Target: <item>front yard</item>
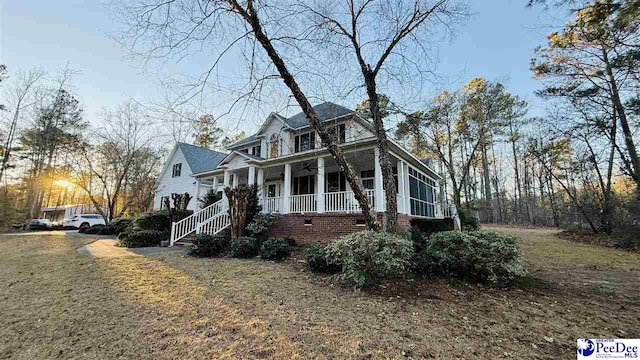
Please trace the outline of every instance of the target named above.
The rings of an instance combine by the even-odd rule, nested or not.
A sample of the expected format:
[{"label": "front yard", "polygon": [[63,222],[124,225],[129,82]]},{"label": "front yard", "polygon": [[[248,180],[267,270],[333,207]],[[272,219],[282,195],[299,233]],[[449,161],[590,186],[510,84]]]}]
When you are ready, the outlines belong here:
[{"label": "front yard", "polygon": [[0,238],[0,298],[2,302],[0,321],[0,358],[30,359],[39,358],[178,358],[182,359],[231,358],[514,358],[574,359],[576,339],[582,337],[640,338],[640,255],[566,241],[555,237],[554,230],[504,229],[500,230],[521,236],[523,249],[536,280],[508,290],[440,281],[407,281],[376,290],[356,291],[342,287],[330,278],[304,272],[299,256],[282,263],[254,260],[190,258],[179,253],[94,259],[78,255],[75,249],[90,241],[91,237],[47,236],[4,236]]}]

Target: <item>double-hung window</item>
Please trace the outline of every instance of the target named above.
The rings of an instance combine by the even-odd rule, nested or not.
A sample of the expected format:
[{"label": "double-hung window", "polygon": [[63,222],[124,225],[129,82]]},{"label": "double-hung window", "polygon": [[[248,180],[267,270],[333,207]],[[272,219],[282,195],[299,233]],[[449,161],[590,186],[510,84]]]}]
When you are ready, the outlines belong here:
[{"label": "double-hung window", "polygon": [[178,164],[174,164],[172,168],[172,177],[180,177],[181,175],[181,163],[176,163]]},{"label": "double-hung window", "polygon": [[310,132],[302,134],[295,136],[295,147],[294,149],[296,153],[305,151],[310,150],[315,148],[315,132]]},{"label": "double-hung window", "polygon": [[330,137],[337,143],[339,144],[347,142],[346,141],[346,129],[345,124],[340,124],[328,128],[328,132]]},{"label": "double-hung window", "polygon": [[346,178],[342,172],[334,172],[326,174],[326,192],[337,192],[346,191]]}]

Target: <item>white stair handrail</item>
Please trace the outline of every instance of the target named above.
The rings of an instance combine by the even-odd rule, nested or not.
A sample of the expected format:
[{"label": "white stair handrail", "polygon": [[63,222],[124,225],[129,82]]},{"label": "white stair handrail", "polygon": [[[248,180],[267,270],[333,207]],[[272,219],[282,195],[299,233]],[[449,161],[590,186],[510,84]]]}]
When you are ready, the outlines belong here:
[{"label": "white stair handrail", "polygon": [[172,223],[171,231],[170,246],[172,246],[177,241],[194,232],[199,232],[201,225],[222,212],[227,213],[228,203],[224,198],[217,202],[195,212],[191,215],[177,222]]}]

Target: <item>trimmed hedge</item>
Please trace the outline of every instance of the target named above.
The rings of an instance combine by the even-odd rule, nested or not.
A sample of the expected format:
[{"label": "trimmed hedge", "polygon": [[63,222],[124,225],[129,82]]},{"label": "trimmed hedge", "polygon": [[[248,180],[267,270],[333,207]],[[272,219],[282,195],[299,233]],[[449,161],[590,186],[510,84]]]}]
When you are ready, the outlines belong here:
[{"label": "trimmed hedge", "polygon": [[476,281],[489,282],[501,285],[509,282],[518,277],[522,277],[527,275],[525,263],[520,251],[518,237],[508,236],[488,231],[478,231],[474,232],[443,232],[432,235],[420,257],[424,260],[423,273],[444,276],[451,276]]},{"label": "trimmed hedge", "polygon": [[289,244],[288,239],[282,238],[270,238],[262,242],[260,249],[260,257],[265,260],[272,260],[279,261],[289,257],[293,249]]},{"label": "trimmed hedge", "polygon": [[338,264],[336,260],[328,257],[327,254],[326,246],[321,244],[315,244],[308,247],[304,250],[305,262],[305,267],[309,270],[315,272],[325,273],[332,274],[340,272],[341,268],[342,268],[340,264]]},{"label": "trimmed hedge", "polygon": [[333,258],[342,265],[342,272],[339,276],[347,282],[359,287],[369,287],[377,285],[384,279],[404,276],[410,265],[410,260],[414,254],[413,243],[408,239],[391,233],[368,231],[363,231],[346,235],[336,240],[331,241],[327,246],[327,256]]},{"label": "trimmed hedge", "polygon": [[261,245],[260,241],[258,239],[251,237],[241,237],[236,240],[231,240],[231,256],[237,258],[252,258],[258,255],[260,251]]},{"label": "trimmed hedge", "polygon": [[105,226],[100,230],[100,234],[105,235],[117,235],[124,231],[132,222],[132,219],[125,218],[121,218],[112,221],[111,223]]},{"label": "trimmed hedge", "polygon": [[101,234],[101,232],[105,227],[105,225],[101,224],[94,224],[93,226],[80,228],[78,230],[79,233],[92,234]]},{"label": "trimmed hedge", "polygon": [[138,247],[160,246],[161,241],[165,240],[169,240],[170,236],[170,231],[146,230],[140,230],[142,231],[124,232],[120,234],[122,235],[118,237],[120,241],[121,246],[133,248]]},{"label": "trimmed hedge", "polygon": [[217,234],[213,235],[207,234],[197,234],[189,251],[189,255],[203,257],[212,257],[221,255],[229,251],[230,241],[227,233],[222,234]]},{"label": "trimmed hedge", "polygon": [[134,221],[134,226],[142,230],[152,230],[161,231],[170,230],[171,226],[171,222],[168,210],[159,210],[148,213],[143,214],[137,217]]}]

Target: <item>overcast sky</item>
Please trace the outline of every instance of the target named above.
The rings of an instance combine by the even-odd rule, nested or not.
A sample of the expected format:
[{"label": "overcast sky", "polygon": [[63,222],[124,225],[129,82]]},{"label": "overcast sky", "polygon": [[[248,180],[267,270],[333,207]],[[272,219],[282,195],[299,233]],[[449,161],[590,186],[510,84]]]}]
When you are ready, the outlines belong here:
[{"label": "overcast sky", "polygon": [[[0,26],[0,62],[7,65],[10,73],[38,66],[52,72],[68,63],[71,68],[79,72],[73,81],[74,89],[85,109],[85,117],[94,124],[99,124],[99,115],[103,107],[114,107],[130,98],[145,103],[158,97],[163,92],[159,82],[166,74],[175,73],[199,74],[206,70],[206,59],[200,58],[161,68],[144,68],[139,60],[127,58],[128,52],[112,39],[118,28],[113,15],[103,3],[93,0],[0,0],[2,14]],[[541,86],[531,75],[529,64],[535,47],[544,43],[546,34],[551,31],[550,24],[560,24],[559,20],[540,8],[525,8],[526,0],[477,0],[470,2],[470,9],[473,14],[466,24],[457,29],[455,38],[439,45],[439,64],[436,72],[443,82],[425,89],[424,93],[435,93],[444,87],[455,88],[476,75],[504,82],[509,90],[527,100],[532,106],[530,114],[540,114],[545,107],[532,92]],[[237,127],[250,133],[258,127],[257,120],[239,122],[229,119],[226,127]],[[223,69],[233,69],[233,62],[226,62]],[[211,113],[224,112],[222,108],[211,108]],[[346,107],[355,105],[347,102]]]}]

